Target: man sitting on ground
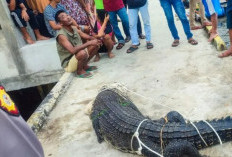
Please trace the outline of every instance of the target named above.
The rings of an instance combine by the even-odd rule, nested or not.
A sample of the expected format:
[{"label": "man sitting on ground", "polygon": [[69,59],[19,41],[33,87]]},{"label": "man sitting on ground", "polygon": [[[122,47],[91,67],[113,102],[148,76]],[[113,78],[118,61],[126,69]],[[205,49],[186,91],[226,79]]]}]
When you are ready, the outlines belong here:
[{"label": "man sitting on ground", "polygon": [[[60,1],[62,0],[50,0],[50,4],[45,8],[44,13],[44,18],[46,26],[48,30],[48,31],[52,37],[55,37],[58,30],[59,30],[63,27],[61,25],[56,23],[55,20],[55,16],[58,11],[62,10],[68,14],[68,12],[63,5],[60,4]],[[74,19],[72,19],[73,21],[73,25],[77,26],[78,28],[79,26],[77,24]]]},{"label": "man sitting on ground", "polygon": [[31,37],[27,31],[26,26],[27,28],[27,23],[28,21],[30,25],[34,31],[35,35],[37,40],[45,40],[50,39],[45,37],[40,34],[37,21],[33,12],[27,5],[28,4],[24,1],[26,0],[6,0],[8,4],[9,9],[11,13],[11,16],[16,26],[19,27],[25,40],[28,44],[32,44],[36,42],[31,38]]},{"label": "man sitting on ground", "polygon": [[[82,78],[85,78],[93,76],[92,75],[89,71],[92,71],[97,69],[97,67],[93,66],[89,66],[87,65],[91,58],[97,53],[100,46],[100,42],[93,37],[90,36],[82,32],[74,26],[71,25],[73,25],[73,21],[71,17],[64,11],[61,10],[56,13],[55,18],[56,22],[62,27],[58,33],[56,38],[57,42],[57,48],[60,58],[62,67],[64,68],[66,72],[72,72],[77,71],[77,75]],[[88,40],[90,40],[83,44],[81,38]]]}]

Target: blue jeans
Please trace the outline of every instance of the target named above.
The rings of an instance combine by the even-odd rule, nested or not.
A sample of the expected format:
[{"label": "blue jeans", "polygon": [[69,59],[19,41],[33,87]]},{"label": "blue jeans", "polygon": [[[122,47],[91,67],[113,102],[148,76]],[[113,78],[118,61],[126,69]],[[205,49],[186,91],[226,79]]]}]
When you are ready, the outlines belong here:
[{"label": "blue jeans", "polygon": [[169,28],[174,39],[180,39],[178,35],[178,33],[175,25],[174,20],[172,9],[172,5],[174,8],[174,9],[178,16],[181,21],[184,31],[188,39],[192,38],[193,34],[191,33],[190,28],[189,22],[186,16],[186,14],[184,6],[181,0],[160,0],[161,5],[164,11],[165,15],[166,16]]},{"label": "blue jeans", "polygon": [[116,37],[117,38],[119,43],[125,43],[124,37],[122,35],[120,30],[118,26],[117,15],[119,16],[122,22],[123,27],[125,35],[128,37],[130,37],[129,26],[129,21],[127,13],[125,7],[121,9],[116,11],[110,12],[109,11],[110,21],[113,27],[114,31],[114,33]]},{"label": "blue jeans", "polygon": [[146,37],[146,41],[149,42],[151,41],[151,31],[150,22],[150,18],[148,10],[148,1],[144,6],[139,8],[133,9],[129,9],[128,11],[130,27],[130,32],[132,41],[132,45],[138,45],[139,43],[138,33],[137,28],[138,18],[138,14],[139,10],[141,14],[143,20],[145,33]]}]

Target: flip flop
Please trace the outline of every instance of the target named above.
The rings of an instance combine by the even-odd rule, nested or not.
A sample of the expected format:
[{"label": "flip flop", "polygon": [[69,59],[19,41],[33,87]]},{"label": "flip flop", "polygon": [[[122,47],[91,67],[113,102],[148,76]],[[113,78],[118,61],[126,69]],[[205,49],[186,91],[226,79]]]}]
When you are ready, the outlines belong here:
[{"label": "flip flop", "polygon": [[127,51],[127,53],[131,53],[138,49],[138,47],[136,47],[136,48],[131,46]]},{"label": "flip flop", "polygon": [[89,66],[85,71],[89,72],[90,71],[94,71],[98,69],[96,66]]},{"label": "flip flop", "polygon": [[176,47],[180,44],[179,40],[174,40],[172,44],[172,47]]},{"label": "flip flop", "polygon": [[188,40],[188,44],[189,43],[192,45],[197,45],[198,43],[195,39],[192,39]]},{"label": "flip flop", "polygon": [[118,50],[119,50],[126,44],[122,43],[119,43],[116,48]]},{"label": "flip flop", "polygon": [[77,74],[77,77],[82,78],[88,78],[92,77],[92,74],[88,72],[85,73],[80,75]]},{"label": "flip flop", "polygon": [[147,43],[147,49],[152,49],[154,47],[152,43]]}]

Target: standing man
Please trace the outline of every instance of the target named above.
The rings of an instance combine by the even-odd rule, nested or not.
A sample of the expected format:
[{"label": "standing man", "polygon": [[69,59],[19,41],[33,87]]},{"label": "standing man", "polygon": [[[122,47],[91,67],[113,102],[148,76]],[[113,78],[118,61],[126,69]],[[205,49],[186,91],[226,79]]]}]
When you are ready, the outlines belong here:
[{"label": "standing man", "polygon": [[210,36],[208,41],[211,42],[214,38],[218,36],[217,27],[218,27],[218,23],[217,14],[215,10],[214,6],[212,2],[212,0],[206,0],[207,6],[205,9],[209,10],[210,15],[210,19],[212,23],[212,29],[210,31]]},{"label": "standing man", "polygon": [[4,88],[3,88],[0,83],[0,156],[3,157],[44,157],[44,153],[41,145],[36,136],[29,127],[22,117],[21,117],[17,107],[6,92]]},{"label": "standing man", "polygon": [[[110,16],[110,23],[112,24],[114,31],[114,33],[116,37],[118,40],[118,44],[116,48],[118,50],[122,48],[125,44],[125,42],[129,42],[131,38],[130,36],[129,27],[129,22],[127,13],[122,0],[103,0],[104,7],[107,12],[108,10],[108,12]],[[123,27],[126,38],[124,39],[118,26],[117,14],[119,16],[122,22]]]},{"label": "standing man", "polygon": [[229,29],[230,45],[229,49],[225,51],[225,52],[218,56],[221,58],[229,56],[232,56],[232,0],[227,0],[227,28]]},{"label": "standing man", "polygon": [[[206,26],[211,26],[212,24],[212,23],[208,21],[205,15],[205,9],[203,5],[202,0],[190,0],[190,13],[189,18],[191,31],[192,30],[200,29]],[[199,5],[199,11],[201,19],[202,26],[196,26],[195,21],[195,11],[197,2]]]},{"label": "standing man", "polygon": [[[74,26],[73,25],[73,21],[71,17],[64,11],[61,10],[56,13],[55,18],[56,22],[62,27],[58,33],[56,38],[57,42],[57,48],[61,63],[61,65],[65,70],[67,72],[74,72],[76,71],[78,77],[83,78],[87,78],[92,76],[93,75],[89,72],[97,69],[97,67],[93,66],[88,66],[88,63],[93,56],[97,53],[100,46],[99,42],[95,38],[84,33],[78,29]],[[89,40],[83,44],[82,39]]]},{"label": "standing man", "polygon": [[149,49],[153,48],[153,44],[151,42],[151,31],[150,22],[150,18],[148,10],[148,1],[146,0],[127,0],[128,5],[129,9],[129,13],[128,11],[129,16],[130,28],[130,32],[132,40],[132,45],[127,51],[127,53],[131,53],[136,50],[138,49],[138,47],[140,44],[138,36],[137,28],[138,18],[138,12],[140,11],[144,24],[145,35],[146,37],[147,49]]},{"label": "standing man", "polygon": [[174,20],[172,9],[172,5],[174,7],[175,11],[180,19],[184,29],[184,31],[187,37],[188,42],[192,45],[197,45],[198,43],[197,41],[193,39],[193,34],[191,33],[188,18],[187,20],[185,9],[182,1],[180,0],[160,0],[161,5],[164,11],[168,24],[169,28],[174,39],[174,42],[172,43],[172,47],[174,47],[178,46],[180,42],[179,43],[180,38],[179,38],[177,30],[175,25]]},{"label": "standing man", "polygon": [[[145,39],[145,35],[143,35],[142,30],[141,21],[139,15],[138,17],[138,21],[137,28],[138,34],[140,39]],[[128,7],[127,0],[123,0],[123,2],[125,6],[126,9],[128,9]],[[130,21],[130,20],[129,19],[129,21]]]}]

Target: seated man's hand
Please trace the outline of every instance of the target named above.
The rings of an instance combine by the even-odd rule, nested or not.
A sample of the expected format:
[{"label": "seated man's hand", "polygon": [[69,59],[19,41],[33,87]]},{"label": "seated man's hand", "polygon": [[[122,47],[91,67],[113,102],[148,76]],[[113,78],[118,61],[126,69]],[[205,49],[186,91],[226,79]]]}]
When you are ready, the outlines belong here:
[{"label": "seated man's hand", "polygon": [[91,46],[99,46],[100,45],[98,40],[96,39],[88,41]]},{"label": "seated man's hand", "polygon": [[26,11],[27,10],[22,10],[22,15],[21,13],[22,19],[23,19],[27,22],[28,22],[30,18],[29,17]]}]

